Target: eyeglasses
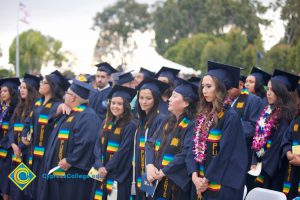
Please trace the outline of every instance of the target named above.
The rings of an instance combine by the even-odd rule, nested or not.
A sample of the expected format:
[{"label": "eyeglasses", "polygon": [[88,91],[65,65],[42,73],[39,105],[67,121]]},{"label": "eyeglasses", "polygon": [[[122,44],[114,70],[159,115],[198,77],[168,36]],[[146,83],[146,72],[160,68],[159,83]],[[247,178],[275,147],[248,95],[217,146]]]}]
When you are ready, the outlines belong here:
[{"label": "eyeglasses", "polygon": [[47,82],[42,80],[41,82],[40,80],[40,83],[41,85],[46,84],[50,84]]}]

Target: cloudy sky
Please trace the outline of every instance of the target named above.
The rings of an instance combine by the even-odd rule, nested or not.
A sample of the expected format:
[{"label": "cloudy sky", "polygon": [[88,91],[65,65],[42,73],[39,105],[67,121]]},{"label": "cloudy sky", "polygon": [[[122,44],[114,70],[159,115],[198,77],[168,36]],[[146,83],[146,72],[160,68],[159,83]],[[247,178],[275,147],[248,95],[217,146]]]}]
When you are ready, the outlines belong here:
[{"label": "cloudy sky", "polygon": [[[45,35],[49,35],[63,42],[63,50],[68,50],[75,54],[78,59],[78,63],[79,67],[91,66],[93,51],[99,33],[90,29],[93,23],[93,18],[97,12],[110,5],[114,4],[118,0],[50,0],[21,0],[25,4],[30,15],[29,19],[30,23],[29,25],[19,23],[20,32],[29,29],[39,30]],[[0,66],[8,63],[8,49],[17,33],[16,29],[17,25],[17,13],[19,1],[17,0],[0,0],[0,45],[3,55],[0,59]],[[279,41],[283,34],[283,27],[282,23],[279,19],[279,13],[270,13],[266,16],[275,20],[275,21],[271,27],[265,30],[263,28],[263,38],[265,41],[265,46],[267,49]],[[151,3],[155,2],[155,0],[138,0],[138,2]]]}]

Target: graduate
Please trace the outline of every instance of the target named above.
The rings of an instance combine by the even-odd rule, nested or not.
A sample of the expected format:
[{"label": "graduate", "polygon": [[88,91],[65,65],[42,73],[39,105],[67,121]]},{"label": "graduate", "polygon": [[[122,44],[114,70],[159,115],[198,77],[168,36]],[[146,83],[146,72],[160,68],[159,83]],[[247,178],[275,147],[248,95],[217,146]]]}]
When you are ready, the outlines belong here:
[{"label": "graduate", "polygon": [[197,106],[198,96],[198,87],[186,81],[181,81],[181,84],[175,88],[169,100],[169,104],[168,109],[172,115],[160,128],[154,135],[152,138],[147,141],[146,146],[147,179],[151,182],[155,180],[159,180],[153,199],[190,199],[191,193],[191,179],[188,173],[186,163],[186,156],[191,145],[195,122],[193,121]]},{"label": "graduate", "polygon": [[42,200],[63,199],[67,199],[78,200],[89,199],[92,192],[92,180],[86,177],[95,160],[93,156],[92,156],[98,131],[99,131],[101,125],[100,120],[93,109],[87,106],[89,94],[93,89],[89,84],[83,83],[77,80],[73,80],[72,84],[66,93],[64,103],[71,108],[71,113],[68,115],[64,115],[57,121],[49,139],[48,150],[45,156],[45,164],[43,168],[43,176],[48,174],[51,169],[57,166],[61,167],[52,173],[50,177],[43,177],[40,183],[42,188],[40,189],[38,199]]},{"label": "graduate", "polygon": [[[141,67],[139,72],[135,75],[134,80],[134,84],[136,88],[145,78],[154,78],[155,74],[155,73],[148,70],[142,67]],[[137,109],[138,103],[137,98],[137,94],[132,101],[131,103],[131,107],[132,113],[136,119],[138,118]]]},{"label": "graduate", "polygon": [[169,88],[163,93],[161,97],[162,99],[159,106],[160,112],[166,115],[170,114],[169,113],[168,108],[168,100],[172,94],[172,92],[175,86],[175,79],[178,74],[181,71],[179,70],[167,67],[163,67],[156,73],[155,77],[159,80],[168,84],[169,84]]},{"label": "graduate", "polygon": [[154,78],[155,74],[156,73],[149,71],[151,70],[144,69],[146,68],[141,67],[139,72],[136,74],[134,78],[135,84],[137,86],[146,78]]},{"label": "graduate", "polygon": [[201,197],[205,200],[217,199],[222,200],[242,200],[247,168],[247,151],[241,118],[231,106],[232,101],[228,96],[228,89],[239,87],[240,68],[214,62],[208,61],[207,73],[203,78],[201,83],[200,102],[192,145],[186,158],[188,171],[192,178],[193,186],[191,199],[195,200]]},{"label": "graduate", "polygon": [[247,77],[245,83],[245,88],[251,93],[255,95],[260,97],[262,100],[262,110],[268,103],[266,96],[266,93],[265,86],[267,86],[269,79],[270,81],[271,75],[264,71],[256,67],[253,67],[250,73]]},{"label": "graduate", "polygon": [[[23,161],[27,166],[28,156],[28,148],[22,143],[21,139],[21,135],[24,125],[25,120],[32,110],[34,105],[34,102],[38,99],[39,95],[38,90],[39,90],[39,86],[41,79],[33,75],[25,74],[24,78],[20,85],[19,102],[16,107],[13,115],[10,122],[9,131],[8,135],[9,139],[7,143],[8,148],[12,148],[11,155],[12,160],[11,161],[11,171],[15,169]],[[26,199],[24,192],[19,189],[13,182],[10,182],[10,200],[21,200]]]},{"label": "graduate", "polygon": [[295,75],[276,69],[275,70],[272,77],[268,83],[267,98],[269,103],[262,112],[256,124],[255,135],[254,133],[252,148],[254,151],[252,158],[252,164],[251,169],[256,169],[258,163],[262,162],[262,169],[260,175],[255,180],[255,186],[274,190],[281,191],[282,187],[283,172],[282,171],[281,146],[282,138],[290,123],[294,115],[293,113],[295,110],[290,92],[291,91],[295,90],[299,77]]},{"label": "graduate", "polygon": [[1,96],[2,103],[1,101],[0,114],[0,181],[0,191],[4,200],[8,200],[10,192],[10,181],[7,176],[11,173],[11,148],[7,144],[8,138],[7,134],[8,134],[10,124],[10,120],[12,116],[18,102],[18,87],[20,84],[19,78],[4,78],[0,80]]},{"label": "graduate", "polygon": [[137,131],[134,138],[134,144],[133,165],[132,188],[132,194],[134,199],[142,200],[146,198],[146,194],[140,190],[141,182],[141,178],[142,174],[146,172],[146,159],[145,144],[148,139],[150,139],[166,118],[166,116],[159,111],[159,104],[161,95],[170,87],[165,83],[153,78],[145,78],[144,81],[140,83],[138,87],[137,87],[139,91],[138,96],[138,105],[137,110],[139,118],[138,119],[138,126]]},{"label": "graduate", "polygon": [[95,76],[95,81],[97,85],[97,92],[92,92],[89,99],[89,106],[94,109],[101,121],[103,121],[105,118],[107,106],[107,97],[111,90],[111,86],[110,86],[109,82],[111,78],[111,74],[118,72],[117,70],[112,67],[109,63],[105,62],[96,65],[97,69],[96,78]]},{"label": "graduate", "polygon": [[[228,97],[232,99],[233,101],[231,105],[235,110],[238,114],[240,116],[243,128],[245,140],[247,145],[248,158],[248,162],[247,169],[249,169],[251,165],[252,157],[253,152],[251,148],[255,129],[256,122],[260,114],[263,109],[261,105],[262,101],[261,98],[251,93],[246,89],[243,88],[243,83],[240,79],[239,84],[239,88],[231,88],[228,92]],[[248,175],[247,174],[246,183],[248,191],[254,187],[250,184],[252,184],[253,180],[252,176]]]},{"label": "graduate", "polygon": [[25,194],[32,199],[36,200],[39,188],[38,183],[41,177],[40,175],[43,164],[44,157],[47,152],[47,147],[48,139],[53,128],[55,119],[61,112],[60,107],[63,102],[62,101],[65,92],[69,86],[68,80],[64,78],[61,73],[56,70],[50,74],[45,76],[45,77],[40,83],[39,92],[42,97],[36,101],[33,107],[32,111],[25,121],[23,130],[22,131],[22,141],[25,145],[29,146],[28,159],[28,167],[32,170],[36,177],[24,190]]},{"label": "graduate", "polygon": [[134,78],[131,72],[133,71],[128,71],[130,72],[127,72],[120,74],[115,82],[115,85],[119,85],[131,88],[135,88],[136,87],[135,85]]},{"label": "graduate", "polygon": [[133,117],[130,112],[130,102],[136,94],[136,90],[131,88],[115,85],[108,96],[110,100],[108,106],[107,116],[102,125],[102,129],[100,134],[98,134],[97,142],[95,147],[94,154],[96,160],[93,166],[104,180],[101,182],[95,180],[94,187],[94,191],[91,200],[107,199],[109,195],[111,199],[120,200],[128,200],[130,197],[132,170],[131,163],[132,163],[133,143],[134,134],[137,127],[133,120]]},{"label": "graduate", "polygon": [[282,144],[282,156],[286,157],[288,161],[287,163],[286,161],[287,166],[285,170],[284,177],[283,187],[282,190],[286,195],[288,200],[291,200],[298,196],[300,196],[299,183],[300,185],[300,154],[295,152],[298,148],[299,151],[300,137],[300,126],[299,128],[300,122],[300,87],[299,83],[296,90],[297,94],[297,112],[294,119],[285,133],[283,137]]}]

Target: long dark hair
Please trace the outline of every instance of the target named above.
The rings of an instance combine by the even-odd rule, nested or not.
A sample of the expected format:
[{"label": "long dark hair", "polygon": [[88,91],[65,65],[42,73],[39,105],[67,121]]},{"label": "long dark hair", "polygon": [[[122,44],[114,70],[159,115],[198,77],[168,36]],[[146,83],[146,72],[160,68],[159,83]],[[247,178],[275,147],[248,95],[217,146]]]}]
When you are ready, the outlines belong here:
[{"label": "long dark hair", "polygon": [[169,88],[161,95],[163,96],[168,96],[166,97],[170,98],[175,87],[175,84],[173,80],[167,77],[169,82],[168,85],[169,83]]},{"label": "long dark hair", "polygon": [[22,117],[21,119],[22,123],[32,109],[33,104],[35,100],[39,97],[39,94],[36,88],[31,85],[24,82],[26,85],[27,93],[27,97],[24,99],[21,98],[21,95],[19,95],[19,102],[16,107],[14,113],[13,117],[13,121],[15,121],[18,119],[16,118]]},{"label": "long dark hair", "polygon": [[151,92],[152,96],[154,100],[154,104],[147,116],[145,111],[142,110],[140,105],[139,103],[140,91],[137,96],[138,106],[137,104],[137,109],[139,120],[142,124],[143,125],[147,124],[149,128],[154,120],[154,119],[157,115],[158,111],[159,103],[161,100],[159,95],[155,93],[151,90],[149,89]]},{"label": "long dark hair", "polygon": [[262,99],[266,97],[266,91],[264,87],[263,81],[262,81],[259,79],[255,78],[255,85],[254,90],[255,88],[255,94],[261,98]]},{"label": "long dark hair", "polygon": [[277,98],[276,103],[275,101],[274,105],[276,108],[280,108],[279,118],[278,119],[279,121],[284,120],[285,120],[289,123],[290,123],[294,116],[295,106],[294,102],[295,102],[291,95],[286,86],[277,81],[273,79],[271,79],[272,89]]},{"label": "long dark hair", "polygon": [[63,99],[63,95],[64,97],[65,92],[59,85],[58,83],[54,83],[50,77],[49,79],[49,75],[46,75],[45,77],[51,89],[52,100],[57,101],[62,101]]},{"label": "long dark hair", "polygon": [[[218,113],[222,111],[223,109],[223,104],[226,97],[228,93],[227,92],[225,85],[215,77],[211,76],[212,79],[215,84],[216,94],[216,99],[212,102],[207,102],[204,97],[202,91],[202,86],[203,78],[200,85],[201,86],[198,93],[199,93],[200,101],[198,109],[197,115],[202,114],[203,114],[208,117],[210,114],[211,113]],[[218,121],[217,116],[216,116],[214,120],[214,124],[217,124]]]},{"label": "long dark hair", "polygon": [[[131,108],[130,104],[128,100],[124,98],[121,99],[123,99],[123,103],[124,111],[123,113],[118,120],[117,122],[116,120],[116,126],[122,128],[123,128],[129,124],[129,123],[133,118],[133,117],[131,113]],[[107,112],[106,119],[105,123],[108,124],[111,122],[115,121],[116,118],[112,113],[110,109],[111,101],[110,99],[107,108]]]},{"label": "long dark hair", "polygon": [[7,87],[8,91],[10,95],[10,103],[9,108],[7,112],[6,116],[10,116],[12,115],[14,111],[16,106],[17,106],[18,102],[18,90],[15,88],[8,85],[5,85],[1,87]]}]

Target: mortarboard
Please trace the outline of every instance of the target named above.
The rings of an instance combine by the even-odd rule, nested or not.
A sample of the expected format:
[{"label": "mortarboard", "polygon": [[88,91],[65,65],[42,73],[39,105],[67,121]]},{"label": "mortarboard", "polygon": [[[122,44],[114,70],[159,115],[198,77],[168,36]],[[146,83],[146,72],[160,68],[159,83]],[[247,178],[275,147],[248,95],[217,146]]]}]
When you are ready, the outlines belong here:
[{"label": "mortarboard", "polygon": [[286,86],[289,91],[294,91],[296,88],[298,84],[299,78],[299,76],[286,72],[281,70],[275,69],[273,75],[271,79],[274,80],[276,80],[280,82]]},{"label": "mortarboard", "polygon": [[225,64],[223,64],[211,61],[208,61],[208,64],[207,71],[206,75],[210,75],[216,77],[219,81],[223,82],[227,90],[234,87],[234,88],[238,88],[239,86],[240,73],[240,69],[241,68],[232,66]]},{"label": "mortarboard", "polygon": [[59,71],[56,70],[47,76],[53,84],[58,84],[65,92],[70,87],[70,83],[68,81]]},{"label": "mortarboard", "polygon": [[26,73],[25,74],[23,80],[26,84],[28,84],[32,86],[38,90],[40,85],[40,81],[42,80],[41,78],[34,75],[33,75]]},{"label": "mortarboard", "polygon": [[271,76],[270,74],[256,67],[253,67],[250,73],[250,75],[254,76],[257,79],[263,83],[263,85],[267,85],[268,81],[270,80]]},{"label": "mortarboard", "polygon": [[70,87],[70,91],[71,89],[72,91],[83,99],[88,99],[89,97],[90,92],[94,90],[90,84],[84,82],[78,81],[80,80],[73,79],[72,83]]},{"label": "mortarboard", "polygon": [[145,78],[137,87],[138,90],[147,89],[148,89],[159,95],[160,95],[169,88],[169,84],[165,83],[154,78]]},{"label": "mortarboard", "polygon": [[114,97],[121,97],[126,99],[130,102],[131,102],[133,98],[134,98],[137,93],[137,90],[132,88],[127,87],[119,85],[115,85],[112,89],[108,96],[109,100],[110,99]]},{"label": "mortarboard", "polygon": [[17,90],[19,85],[20,85],[20,81],[19,78],[15,77],[10,77],[12,78],[6,78],[0,79],[0,87],[6,86],[11,88],[15,88],[13,89]]},{"label": "mortarboard", "polygon": [[103,63],[100,63],[96,65],[94,65],[98,68],[97,71],[103,71],[110,75],[114,73],[118,72],[118,70],[114,69],[110,64],[106,62],[101,62]]},{"label": "mortarboard", "polygon": [[158,71],[160,72],[157,72],[155,76],[156,78],[161,77],[165,77],[169,78],[173,83],[175,79],[175,78],[178,74],[180,71],[180,70],[167,67],[163,67]]}]

